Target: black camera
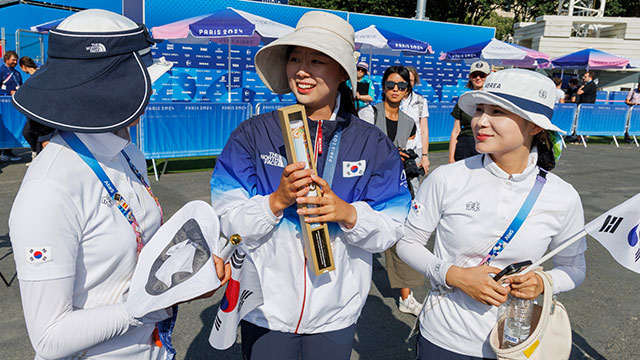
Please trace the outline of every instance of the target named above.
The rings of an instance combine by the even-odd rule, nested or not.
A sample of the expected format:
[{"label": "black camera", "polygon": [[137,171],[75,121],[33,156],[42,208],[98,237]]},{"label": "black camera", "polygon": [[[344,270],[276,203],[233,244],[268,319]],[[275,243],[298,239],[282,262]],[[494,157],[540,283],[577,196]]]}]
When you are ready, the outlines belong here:
[{"label": "black camera", "polygon": [[404,159],[404,167],[407,178],[410,179],[423,175],[425,175],[424,169],[417,166],[415,159],[418,159],[418,154],[414,150],[410,149],[399,149],[409,157]]}]

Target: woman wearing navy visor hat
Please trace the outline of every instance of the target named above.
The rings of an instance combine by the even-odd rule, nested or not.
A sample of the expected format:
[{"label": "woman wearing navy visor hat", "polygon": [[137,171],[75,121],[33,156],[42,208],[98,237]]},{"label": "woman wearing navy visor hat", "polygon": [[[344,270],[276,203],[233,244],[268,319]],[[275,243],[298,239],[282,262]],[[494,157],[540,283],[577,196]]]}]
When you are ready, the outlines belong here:
[{"label": "woman wearing navy visor hat", "polygon": [[[402,234],[402,225],[408,211],[410,196],[397,149],[384,132],[356,117],[352,91],[346,86],[345,79],[355,84],[357,79],[354,52],[354,29],[343,19],[330,13],[311,11],[302,16],[294,32],[267,45],[256,54],[256,70],[267,86],[276,93],[293,92],[299,104],[304,105],[316,151],[318,177],[300,163],[287,164],[285,149],[277,112],[262,114],[245,121],[233,132],[217,162],[211,181],[212,204],[220,218],[222,232],[227,235],[242,230],[244,243],[249,249],[247,259],[255,264],[263,294],[264,304],[249,312],[241,323],[243,355],[245,359],[350,359],[357,320],[369,293],[372,273],[372,253],[381,252],[393,245]],[[307,218],[307,222],[328,222],[336,270],[316,276],[305,259],[298,214],[320,216]],[[305,197],[312,181],[322,186],[324,197]],[[296,211],[296,203],[315,203],[317,208]]]},{"label": "woman wearing navy visor hat", "polygon": [[[171,67],[171,63],[151,59],[150,47],[154,44],[145,27],[117,14],[102,10],[86,10],[68,17],[49,33],[48,61],[12,96],[13,105],[29,118],[57,130],[55,135],[29,168],[14,202],[9,221],[11,242],[13,247],[27,328],[37,359],[163,359],[172,355],[168,346],[159,347],[153,336],[157,324],[172,317],[171,311],[162,309],[138,319],[128,315],[125,305],[130,282],[140,249],[161,226],[162,214],[159,202],[149,189],[144,156],[131,142],[127,128],[137,123],[149,101],[153,82]],[[228,279],[230,270],[225,271],[220,260],[215,258],[219,278]],[[171,342],[161,337],[166,346]]]},{"label": "woman wearing navy visor hat", "polygon": [[[459,100],[460,109],[473,117],[471,124],[476,142],[476,149],[480,154],[436,169],[421,185],[405,225],[406,236],[397,243],[397,254],[412,267],[429,278],[432,288],[420,316],[420,334],[418,338],[418,359],[466,359],[497,358],[487,339],[497,320],[498,306],[506,301],[508,295],[525,299],[535,299],[543,290],[542,279],[534,272],[510,277],[505,288],[490,277],[509,264],[526,260],[535,261],[542,257],[548,248],[553,249],[583,228],[584,220],[580,197],[573,187],[552,173],[561,150],[560,129],[551,123],[554,103],[555,86],[551,80],[540,74],[528,70],[510,69],[488,75],[483,90],[464,93]],[[554,268],[547,272],[552,276],[554,293],[571,290],[583,282],[586,269],[584,254],[586,243],[584,238],[553,257]],[[526,200],[532,198],[533,206],[519,229],[514,219]],[[424,246],[434,230],[436,234],[433,254]],[[505,242],[502,235],[510,234]],[[509,229],[516,229],[514,234],[509,233]]]}]

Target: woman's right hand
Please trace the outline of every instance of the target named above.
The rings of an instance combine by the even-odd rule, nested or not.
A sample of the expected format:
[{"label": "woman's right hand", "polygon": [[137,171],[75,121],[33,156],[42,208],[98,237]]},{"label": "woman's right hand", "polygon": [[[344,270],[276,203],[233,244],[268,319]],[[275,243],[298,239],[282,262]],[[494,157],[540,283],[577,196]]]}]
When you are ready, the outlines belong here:
[{"label": "woman's right hand", "polygon": [[459,267],[454,265],[450,267],[446,275],[446,281],[449,286],[458,288],[470,296],[477,301],[487,305],[499,306],[507,300],[510,288],[501,285],[493,279],[490,275],[499,273],[500,269],[492,266],[480,265],[473,267],[465,268]]},{"label": "woman's right hand", "polygon": [[285,167],[281,177],[279,187],[269,196],[269,203],[271,211],[277,216],[281,214],[283,210],[292,205],[296,202],[296,198],[304,196],[308,193],[309,189],[308,185],[312,182],[311,175],[313,170],[309,169],[304,169],[306,163],[302,162],[296,162]]}]

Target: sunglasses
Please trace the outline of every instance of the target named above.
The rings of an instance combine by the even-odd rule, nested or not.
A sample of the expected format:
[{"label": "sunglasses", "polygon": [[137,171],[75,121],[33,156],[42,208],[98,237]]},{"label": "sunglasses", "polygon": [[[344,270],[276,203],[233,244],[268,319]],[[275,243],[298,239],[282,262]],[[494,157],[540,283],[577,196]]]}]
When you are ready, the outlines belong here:
[{"label": "sunglasses", "polygon": [[486,78],[487,76],[487,74],[480,72],[475,72],[471,74],[470,73],[470,78],[480,77],[481,78]]},{"label": "sunglasses", "polygon": [[385,85],[386,89],[391,90],[393,90],[397,85],[398,89],[398,90],[403,91],[407,89],[408,85],[408,83],[406,82],[401,82],[385,81]]},{"label": "sunglasses", "polygon": [[359,67],[358,66],[357,71],[367,72],[367,70],[363,68]]}]

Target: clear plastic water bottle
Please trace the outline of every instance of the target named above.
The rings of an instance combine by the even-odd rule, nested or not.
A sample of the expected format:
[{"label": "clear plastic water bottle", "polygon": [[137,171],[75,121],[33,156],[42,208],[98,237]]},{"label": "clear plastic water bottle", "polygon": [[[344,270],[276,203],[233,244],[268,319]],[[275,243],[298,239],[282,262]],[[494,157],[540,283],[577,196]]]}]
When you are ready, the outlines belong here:
[{"label": "clear plastic water bottle", "polygon": [[504,327],[502,348],[509,348],[517,345],[527,339],[530,334],[531,326],[531,322],[534,304],[533,300],[527,300],[514,297],[509,295],[507,302],[505,304],[505,314],[506,312]]}]

